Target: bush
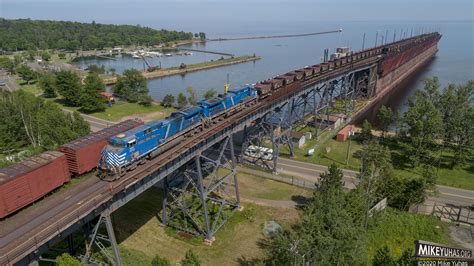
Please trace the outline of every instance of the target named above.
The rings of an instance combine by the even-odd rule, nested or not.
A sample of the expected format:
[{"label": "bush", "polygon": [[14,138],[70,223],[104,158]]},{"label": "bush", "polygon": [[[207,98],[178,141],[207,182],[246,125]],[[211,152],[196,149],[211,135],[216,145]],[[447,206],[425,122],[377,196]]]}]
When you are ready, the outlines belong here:
[{"label": "bush", "polygon": [[155,259],[154,257],[151,263],[152,266],[171,266],[171,264],[169,260],[165,258],[159,256],[155,256]]},{"label": "bush", "polygon": [[199,257],[191,250],[189,250],[186,252],[185,259],[184,257],[181,261],[181,265],[184,266],[200,266],[200,261]]},{"label": "bush", "polygon": [[56,265],[61,266],[82,266],[82,264],[79,260],[67,253],[63,253],[63,254],[57,257],[56,258]]}]

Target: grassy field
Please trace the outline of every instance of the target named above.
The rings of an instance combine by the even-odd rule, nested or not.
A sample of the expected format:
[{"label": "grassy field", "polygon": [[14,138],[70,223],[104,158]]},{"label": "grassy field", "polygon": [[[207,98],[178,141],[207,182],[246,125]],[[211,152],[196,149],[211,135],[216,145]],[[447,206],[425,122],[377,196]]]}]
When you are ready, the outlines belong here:
[{"label": "grassy field", "polygon": [[408,213],[389,208],[380,213],[370,222],[367,237],[367,247],[369,260],[371,261],[377,250],[386,244],[395,255],[400,256],[404,250],[410,248],[414,251],[414,240],[422,240],[444,244],[453,244],[449,236],[448,225],[435,217]]},{"label": "grassy field", "polygon": [[[294,153],[294,159],[296,160],[308,162],[316,164],[326,165],[328,166],[334,163],[340,167],[354,170],[358,170],[360,165],[360,160],[354,156],[354,152],[361,149],[362,145],[356,141],[351,141],[350,148],[348,164],[346,164],[346,159],[348,147],[348,142],[339,142],[333,139],[329,139],[326,143],[320,145],[313,156],[306,156],[309,149],[314,147],[320,141],[313,139],[306,141],[305,145],[301,148],[295,148]],[[289,156],[288,148],[284,147],[281,151],[280,154],[287,157]]]},{"label": "grassy field", "polygon": [[[107,107],[105,111],[87,114],[101,119],[116,122],[131,116],[140,118],[146,120],[151,120],[160,119],[167,116],[176,109],[172,108],[166,108],[158,104],[153,104],[150,106],[144,106],[140,104],[136,103],[131,103],[124,101],[119,100],[114,104],[110,107]],[[22,90],[32,93],[36,95],[41,95],[43,91],[38,88],[36,83],[28,84],[22,81],[16,80]],[[80,111],[78,107],[73,107],[65,105],[63,101],[59,97],[54,99],[46,99],[48,100],[52,100],[58,104],[62,108],[75,111]]]},{"label": "grassy field", "polygon": [[267,179],[246,174],[239,172],[238,174],[239,186],[240,192],[242,197],[247,197],[264,199],[275,200],[284,200],[291,201],[295,196],[312,197],[312,191],[307,189],[301,188],[295,186],[291,186],[283,183]]},{"label": "grassy field", "polygon": [[[334,163],[340,167],[357,171],[360,167],[360,159],[354,156],[356,151],[361,150],[363,146],[361,142],[354,140],[351,141],[348,164],[346,164],[346,159],[348,147],[348,141],[344,142],[339,142],[334,139],[330,139],[329,141],[321,145],[313,156],[306,156],[307,150],[313,147],[317,144],[318,140],[311,140],[307,141],[304,147],[300,149],[295,149],[295,159],[302,161],[329,166]],[[461,188],[474,190],[474,162],[472,159],[466,163],[451,169],[450,164],[452,153],[444,152],[441,157],[441,162],[438,173],[437,184]],[[390,149],[391,154],[394,167],[395,173],[401,176],[410,177],[419,176],[422,170],[420,167],[412,168],[409,162],[404,158],[405,151],[403,145],[393,139],[387,139],[386,143]],[[289,155],[287,148],[283,148],[281,153],[284,157]]]},{"label": "grassy field", "polygon": [[[262,231],[263,223],[270,220],[277,220],[281,225],[289,226],[295,222],[298,215],[297,211],[293,209],[276,208],[259,206],[251,203],[243,203],[244,210],[236,212],[216,234],[214,243],[210,246],[205,245],[200,238],[187,239],[177,236],[173,230],[161,226],[158,215],[161,211],[163,196],[161,189],[152,187],[114,213],[113,220],[119,244],[126,257],[125,261],[133,261],[124,265],[147,265],[152,258],[157,255],[168,258],[173,263],[178,262],[183,258],[187,250],[192,249],[200,258],[203,265],[237,265],[245,261],[255,258],[260,258],[264,256],[264,251],[259,244],[264,238]],[[283,200],[289,200],[292,195],[310,196],[310,192],[305,190],[292,187],[292,186],[248,175],[239,173],[239,183],[242,198],[249,197],[258,197],[266,199]],[[134,260],[137,255],[138,259]]]},{"label": "grassy field", "polygon": [[[143,118],[146,120],[160,119],[167,116],[176,109],[172,108],[166,108],[158,104],[153,104],[150,106],[144,106],[140,104],[136,103],[131,103],[124,101],[115,101],[117,102],[110,107],[107,107],[105,111],[101,112],[89,113],[89,115],[102,119],[110,121],[119,121],[126,118],[131,116],[136,117]],[[61,99],[55,99],[54,101],[60,105],[62,109],[63,108],[75,111],[80,111],[78,107],[73,107],[65,105]]]},{"label": "grassy field", "polygon": [[[259,246],[259,241],[264,238],[261,232],[262,224],[267,221],[275,219],[281,223],[288,225],[294,222],[297,215],[296,210],[280,209],[260,206],[244,202],[244,211],[236,212],[215,236],[215,240],[212,246],[208,246],[199,241],[182,239],[174,234],[168,229],[161,226],[157,215],[161,209],[162,196],[155,187],[147,191],[114,213],[114,223],[119,244],[122,248],[134,253],[138,251],[144,254],[144,258],[148,260],[157,255],[168,258],[171,262],[180,262],[187,250],[191,249],[197,253],[204,265],[238,265],[240,260],[262,257],[265,253]],[[249,213],[254,219],[248,219]],[[134,263],[129,265],[147,265]]]}]

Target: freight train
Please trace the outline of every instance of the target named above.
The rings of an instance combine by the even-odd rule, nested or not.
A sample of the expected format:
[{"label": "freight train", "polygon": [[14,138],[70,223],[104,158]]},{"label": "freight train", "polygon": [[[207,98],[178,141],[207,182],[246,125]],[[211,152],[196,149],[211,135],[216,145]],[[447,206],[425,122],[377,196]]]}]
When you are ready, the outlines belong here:
[{"label": "freight train", "polygon": [[103,148],[107,144],[107,140],[111,137],[128,130],[143,124],[141,120],[127,120],[102,130],[83,137],[66,144],[60,146],[58,151],[48,151],[16,164],[0,169],[0,219],[28,205],[44,196],[57,188],[70,181],[72,177],[84,174],[96,168]]},{"label": "freight train", "polygon": [[383,58],[379,67],[379,75],[383,76],[413,57],[436,44],[442,36],[436,32],[410,38],[393,43],[354,53],[319,64],[302,68],[258,83],[240,90],[230,91],[224,95],[200,101],[197,106],[192,106],[173,114],[168,118],[143,125],[143,121],[129,120],[64,145],[57,151],[47,152],[18,164],[0,170],[0,219],[35,201],[70,180],[71,176],[77,176],[92,170],[98,166],[101,177],[111,176],[115,179],[121,176],[128,170],[133,170],[143,160],[151,158],[171,148],[174,144],[191,135],[193,130],[200,126],[205,126],[218,116],[226,116],[239,111],[241,107],[251,101],[260,101],[271,95],[285,86],[302,81],[313,79],[333,69],[372,57],[379,56]]}]

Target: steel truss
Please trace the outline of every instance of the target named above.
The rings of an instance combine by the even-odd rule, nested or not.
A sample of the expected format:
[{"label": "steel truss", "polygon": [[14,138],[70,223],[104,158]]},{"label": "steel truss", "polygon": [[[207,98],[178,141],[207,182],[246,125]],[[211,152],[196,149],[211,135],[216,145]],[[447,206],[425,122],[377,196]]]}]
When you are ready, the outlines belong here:
[{"label": "steel truss", "polygon": [[[362,97],[369,97],[370,92],[368,88],[370,78],[368,74],[359,72],[352,71],[344,75],[318,83],[304,90],[267,113],[260,119],[256,120],[251,126],[244,128],[242,149],[240,156],[240,160],[244,163],[255,165],[268,169],[275,173],[277,172],[277,160],[280,152],[280,148],[287,146],[290,157],[294,155],[294,151],[291,134],[294,129],[300,129],[309,125],[314,126],[314,136],[318,137],[322,131],[327,129],[331,125],[330,118],[331,113],[342,113],[348,116],[355,108],[355,99]],[[256,156],[250,156],[245,153],[250,146],[272,148],[272,152],[271,161],[263,152]]]},{"label": "steel truss", "polygon": [[218,229],[222,227],[234,211],[240,209],[240,198],[237,180],[236,165],[233,144],[233,139],[230,133],[223,140],[201,153],[198,153],[191,162],[164,179],[165,196],[163,201],[163,205],[161,218],[163,225],[172,227],[178,230],[192,234],[204,236],[207,242],[213,243],[214,235]]},{"label": "steel truss", "polygon": [[[92,249],[94,246],[98,248],[102,255],[113,265],[121,266],[120,254],[114,232],[111,217],[111,212],[107,211],[101,214],[94,228],[90,237],[90,242],[86,246],[86,254],[81,257],[82,263],[98,263],[95,259],[91,257],[92,253]],[[98,231],[101,229],[101,225],[105,225],[107,235],[102,234]],[[106,245],[110,245],[112,249],[112,253],[111,255],[106,246]]]}]

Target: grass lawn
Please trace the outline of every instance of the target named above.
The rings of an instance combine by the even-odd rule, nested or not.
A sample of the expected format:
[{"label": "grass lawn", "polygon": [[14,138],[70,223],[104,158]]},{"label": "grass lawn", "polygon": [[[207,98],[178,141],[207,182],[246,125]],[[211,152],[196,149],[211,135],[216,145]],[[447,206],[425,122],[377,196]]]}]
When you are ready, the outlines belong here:
[{"label": "grass lawn", "polygon": [[293,186],[272,180],[250,175],[244,173],[238,172],[239,188],[242,198],[248,197],[264,199],[273,200],[285,200],[289,201],[293,199],[297,196],[311,197],[313,192],[311,190]]},{"label": "grass lawn", "polygon": [[[302,149],[295,148],[295,159],[301,161],[324,165],[328,166],[334,163],[340,167],[357,171],[360,167],[360,159],[353,155],[357,150],[361,150],[363,146],[359,141],[353,140],[351,142],[348,165],[345,164],[348,146],[348,141],[344,142],[339,142],[334,139],[331,139],[319,146],[313,157],[306,156],[307,150],[313,147],[317,144],[317,140],[308,140]],[[461,188],[474,190],[474,161],[472,158],[467,162],[461,166],[457,166],[451,170],[450,164],[453,154],[448,152],[444,152],[441,157],[441,162],[438,173],[437,184]],[[386,142],[390,150],[395,172],[398,175],[406,177],[414,177],[419,176],[422,170],[421,167],[411,168],[410,162],[406,160],[405,155],[404,146],[399,142],[394,139],[387,139]],[[281,150],[281,155],[286,156],[290,156],[286,147]]]},{"label": "grass lawn", "polygon": [[381,212],[370,221],[367,237],[367,247],[369,260],[371,261],[377,250],[386,244],[395,255],[400,256],[404,250],[410,248],[414,251],[414,240],[423,240],[437,243],[453,245],[453,243],[449,236],[448,224],[441,221],[435,217],[404,212],[389,208]]},{"label": "grass lawn", "polygon": [[[92,113],[88,115],[90,115],[102,119],[116,122],[121,120],[127,117],[132,116],[148,121],[151,120],[161,119],[167,116],[175,110],[174,108],[166,108],[158,104],[153,104],[147,107],[137,103],[131,103],[124,101],[118,101],[110,107],[107,107],[105,111],[101,112]],[[22,90],[38,95],[42,94],[42,90],[38,88],[36,83],[28,84],[20,80],[16,80]],[[59,97],[55,99],[46,99],[49,100],[53,100],[63,108],[68,110],[79,111],[78,107],[67,106]]]},{"label": "grass lawn", "polygon": [[[89,115],[102,119],[116,122],[131,116],[143,119],[144,120],[151,120],[160,119],[165,117],[175,110],[174,108],[166,108],[158,104],[153,104],[150,106],[144,106],[140,104],[136,103],[131,103],[124,101],[115,101],[117,102],[110,107],[107,107],[105,111],[101,112],[89,113]],[[65,105],[63,99],[54,99],[55,102],[59,104],[63,108],[75,111],[79,111],[79,107],[73,107]]]},{"label": "grass lawn", "polygon": [[25,91],[29,92],[35,95],[39,95],[43,93],[43,91],[42,90],[38,88],[37,83],[38,82],[34,81],[29,84],[28,84],[22,80],[17,79],[16,81],[20,88]]},{"label": "grass lawn", "polygon": [[[312,139],[307,141],[303,147],[294,149],[294,159],[296,160],[303,161],[316,164],[326,165],[328,166],[334,163],[339,167],[347,169],[358,170],[360,166],[360,160],[354,156],[354,152],[362,148],[362,144],[356,141],[352,140],[350,145],[349,160],[346,166],[346,159],[348,146],[348,142],[339,142],[333,139],[329,139],[326,143],[320,145],[313,156],[307,156],[307,151],[315,146],[318,142],[318,140]],[[286,157],[290,156],[287,146],[281,149],[280,154]]]},{"label": "grass lawn", "polygon": [[[204,245],[201,238],[185,239],[179,236],[171,229],[162,227],[157,215],[161,212],[163,196],[162,190],[153,187],[128,203],[113,214],[113,221],[120,248],[126,253],[125,265],[149,265],[150,260],[157,255],[168,258],[172,263],[179,262],[184,256],[187,250],[192,249],[200,258],[203,265],[237,265],[241,262],[264,256],[264,250],[258,245],[264,238],[262,231],[263,222],[274,220],[285,226],[290,226],[296,221],[298,214],[296,210],[279,208],[265,207],[249,203],[243,203],[244,210],[234,213],[224,226],[216,234],[212,246]],[[259,178],[239,173],[239,181],[242,198],[247,195],[255,197],[260,196],[269,199],[288,199],[289,194],[299,194],[298,189],[287,185],[275,182],[268,182]],[[277,193],[271,193],[270,189],[276,189]],[[141,260],[133,260],[136,255]],[[262,188],[265,192],[259,192]],[[308,193],[306,190],[301,193]],[[271,187],[266,188],[267,184]]]}]

